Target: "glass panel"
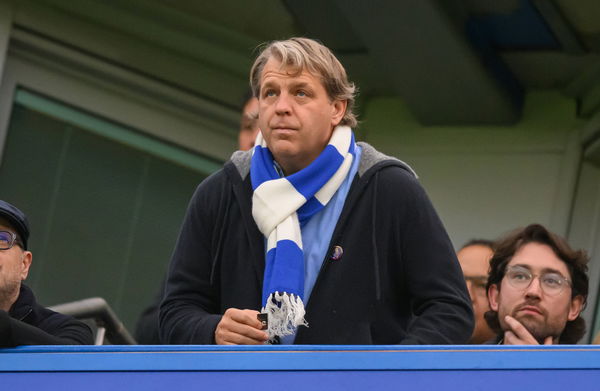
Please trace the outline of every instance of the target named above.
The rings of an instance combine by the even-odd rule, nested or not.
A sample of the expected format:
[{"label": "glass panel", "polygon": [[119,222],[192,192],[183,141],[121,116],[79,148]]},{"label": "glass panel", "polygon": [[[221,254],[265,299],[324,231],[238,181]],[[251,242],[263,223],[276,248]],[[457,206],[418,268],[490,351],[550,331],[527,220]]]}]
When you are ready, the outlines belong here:
[{"label": "glass panel", "polygon": [[217,163],[171,145],[159,149],[155,144],[159,141],[90,114],[28,92],[20,91],[14,104],[0,170],[0,198],[15,204],[29,216],[31,227],[30,248],[34,255],[30,275],[26,283],[32,287],[42,304],[49,305],[96,296],[104,297],[132,333],[138,313],[149,303],[158,290],[172,250],[187,203],[196,186]]}]

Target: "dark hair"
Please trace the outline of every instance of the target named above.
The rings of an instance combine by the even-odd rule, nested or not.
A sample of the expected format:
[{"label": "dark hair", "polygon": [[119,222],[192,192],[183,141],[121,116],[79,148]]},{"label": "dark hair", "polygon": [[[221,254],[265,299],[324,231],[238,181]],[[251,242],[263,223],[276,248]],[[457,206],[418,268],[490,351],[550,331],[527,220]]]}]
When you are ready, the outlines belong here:
[{"label": "dark hair", "polygon": [[466,242],[459,250],[461,250],[467,247],[476,245],[483,246],[487,247],[493,250],[494,248],[495,242],[491,240],[478,238],[474,238]]},{"label": "dark hair", "polygon": [[[572,298],[578,295],[582,296],[584,307],[587,299],[588,288],[587,263],[589,259],[584,250],[573,250],[563,238],[549,231],[540,224],[532,224],[524,228],[515,230],[496,242],[494,253],[490,261],[490,269],[486,291],[489,291],[489,287],[494,284],[500,289],[500,284],[505,274],[506,268],[513,256],[520,248],[529,243],[537,243],[548,245],[553,251],[567,266],[572,284]],[[568,321],[559,339],[559,343],[566,344],[576,344],[585,333],[585,320],[579,316],[574,321]],[[490,328],[499,334],[502,332],[496,311],[489,310],[484,316]]]}]

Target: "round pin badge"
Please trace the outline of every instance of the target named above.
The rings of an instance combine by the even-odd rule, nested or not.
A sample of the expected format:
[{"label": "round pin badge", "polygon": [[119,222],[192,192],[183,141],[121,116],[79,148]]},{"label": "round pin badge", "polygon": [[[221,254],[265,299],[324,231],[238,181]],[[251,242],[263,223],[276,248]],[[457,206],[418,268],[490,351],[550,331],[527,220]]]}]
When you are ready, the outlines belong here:
[{"label": "round pin badge", "polygon": [[341,259],[341,258],[343,254],[343,249],[341,246],[337,246],[337,244],[334,248],[331,256],[331,260],[337,261],[337,260]]}]

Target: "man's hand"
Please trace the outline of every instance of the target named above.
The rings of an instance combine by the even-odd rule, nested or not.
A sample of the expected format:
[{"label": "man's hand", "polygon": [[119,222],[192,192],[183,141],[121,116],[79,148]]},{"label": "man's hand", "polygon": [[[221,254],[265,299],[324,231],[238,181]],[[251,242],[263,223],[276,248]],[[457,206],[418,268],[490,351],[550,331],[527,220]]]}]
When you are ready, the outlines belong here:
[{"label": "man's hand", "polygon": [[259,311],[249,310],[242,310],[233,308],[229,308],[225,312],[215,331],[215,340],[218,345],[239,345],[262,344],[268,340],[268,334],[261,330],[262,324],[257,318]]},{"label": "man's hand", "polygon": [[[539,345],[538,341],[537,341],[525,327],[522,323],[512,317],[507,315],[505,318],[505,322],[510,326],[511,330],[505,331],[504,336],[504,344],[513,345]],[[553,345],[553,336],[547,336],[544,341],[544,345]]]}]

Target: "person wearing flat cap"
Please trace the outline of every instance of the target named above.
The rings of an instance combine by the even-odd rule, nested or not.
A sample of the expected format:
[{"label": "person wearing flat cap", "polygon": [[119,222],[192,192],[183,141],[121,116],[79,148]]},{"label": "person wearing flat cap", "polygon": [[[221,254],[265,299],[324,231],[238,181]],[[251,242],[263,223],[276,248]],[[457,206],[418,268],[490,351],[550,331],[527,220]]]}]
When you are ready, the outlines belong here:
[{"label": "person wearing flat cap", "polygon": [[32,262],[32,253],[28,251],[29,227],[27,217],[19,209],[7,202],[0,200],[0,347],[12,347],[22,345],[60,345],[93,344],[92,332],[86,324],[68,316],[50,310],[38,304],[31,289],[21,282],[26,279]]}]

